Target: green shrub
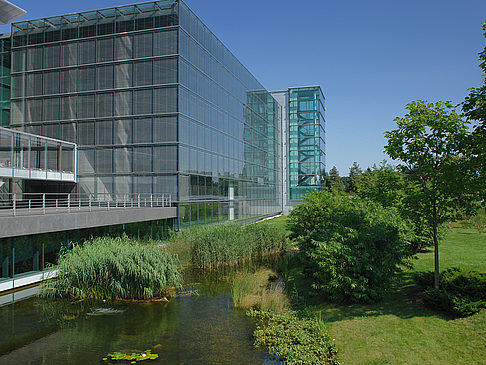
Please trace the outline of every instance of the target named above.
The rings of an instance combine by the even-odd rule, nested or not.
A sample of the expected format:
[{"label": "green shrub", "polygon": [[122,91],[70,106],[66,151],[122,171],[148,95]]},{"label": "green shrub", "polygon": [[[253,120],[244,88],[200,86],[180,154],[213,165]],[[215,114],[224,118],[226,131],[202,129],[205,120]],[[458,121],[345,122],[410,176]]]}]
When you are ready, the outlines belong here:
[{"label": "green shrub", "polygon": [[430,308],[447,312],[455,316],[468,316],[480,311],[482,308],[486,308],[486,273],[481,273],[473,271],[467,271],[456,268],[450,268],[441,273],[440,289],[433,288],[434,276],[434,272],[423,272],[415,274],[415,280],[419,286],[425,289],[424,296],[424,303]]},{"label": "green shrub", "polygon": [[113,238],[104,237],[92,239],[80,245],[74,245],[72,249],[67,251],[62,251],[57,265],[58,275],[55,279],[44,283],[38,295],[46,297],[66,297],[103,299],[128,298],[144,299],[163,294],[167,287],[176,285],[181,281],[181,276],[177,270],[177,265],[173,257],[169,253],[161,251],[157,246],[144,244],[139,241],[124,236]]},{"label": "green shrub", "polygon": [[475,215],[467,217],[465,220],[461,221],[461,225],[466,228],[470,228],[478,230],[478,234],[482,234],[482,233],[486,228],[486,208],[481,208],[483,209],[479,209]]},{"label": "green shrub", "polygon": [[339,365],[337,358],[337,351],[332,340],[325,330],[322,322],[314,317],[299,317],[296,312],[291,311],[280,313],[250,310],[248,314],[253,317],[259,318],[260,322],[254,332],[255,342],[255,347],[267,347],[271,358],[289,365],[296,364],[318,364]]},{"label": "green shrub", "polygon": [[252,258],[269,254],[281,251],[285,248],[286,240],[285,234],[282,230],[275,226],[263,223],[257,223],[246,226],[241,226],[237,224],[228,224],[196,226],[184,231],[179,235],[172,239],[184,243],[191,248],[191,259],[192,263],[200,267],[212,268],[222,265],[229,265],[238,263]]},{"label": "green shrub", "polygon": [[291,237],[295,238],[303,255],[307,273],[311,276],[315,293],[327,295],[331,300],[359,302],[371,302],[381,299],[395,278],[401,264],[406,264],[411,256],[410,240],[413,235],[408,225],[399,217],[394,208],[386,208],[358,197],[350,197],[345,195],[320,191],[310,193],[305,196],[305,203],[294,208],[289,217]]}]

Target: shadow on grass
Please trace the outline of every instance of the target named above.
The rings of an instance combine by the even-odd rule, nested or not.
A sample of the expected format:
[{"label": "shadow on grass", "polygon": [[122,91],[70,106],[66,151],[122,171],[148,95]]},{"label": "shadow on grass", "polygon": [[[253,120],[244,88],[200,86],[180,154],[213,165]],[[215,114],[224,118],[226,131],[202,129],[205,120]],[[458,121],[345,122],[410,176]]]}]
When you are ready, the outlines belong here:
[{"label": "shadow on grass", "polygon": [[[453,319],[428,309],[421,303],[419,288],[414,284],[411,272],[401,272],[397,282],[386,297],[381,301],[377,303],[367,304],[358,304],[332,303],[327,301],[322,297],[308,297],[307,302],[311,309],[321,313],[322,319],[327,322],[334,322],[359,318],[376,317],[390,315],[405,319],[416,317],[424,317],[439,316],[445,320]],[[302,285],[302,293],[305,293],[307,289]]]}]

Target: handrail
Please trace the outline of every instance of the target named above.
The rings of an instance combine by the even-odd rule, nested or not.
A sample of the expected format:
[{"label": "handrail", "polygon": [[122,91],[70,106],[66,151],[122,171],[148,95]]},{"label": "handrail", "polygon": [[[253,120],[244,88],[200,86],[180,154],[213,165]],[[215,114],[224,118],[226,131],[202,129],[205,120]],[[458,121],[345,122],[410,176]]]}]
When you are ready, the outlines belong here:
[{"label": "handrail", "polygon": [[70,213],[82,211],[92,212],[93,211],[106,210],[144,208],[172,207],[172,203],[171,194],[167,193],[155,194],[120,194],[102,193],[96,194],[74,193],[25,193],[21,194],[13,193],[0,193],[0,217],[24,215],[41,215],[61,213]]}]

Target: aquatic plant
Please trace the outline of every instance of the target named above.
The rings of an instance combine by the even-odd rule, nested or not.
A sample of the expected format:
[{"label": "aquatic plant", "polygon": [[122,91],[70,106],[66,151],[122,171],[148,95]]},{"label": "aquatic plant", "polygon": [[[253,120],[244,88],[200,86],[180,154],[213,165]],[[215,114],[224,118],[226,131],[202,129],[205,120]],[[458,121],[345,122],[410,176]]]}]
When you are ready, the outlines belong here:
[{"label": "aquatic plant", "polygon": [[184,231],[180,234],[173,237],[170,245],[180,246],[182,242],[191,248],[191,259],[192,263],[200,267],[211,268],[223,265],[232,265],[253,258],[279,252],[285,249],[287,244],[287,240],[283,231],[274,226],[263,223],[257,223],[245,226],[234,224],[226,224],[202,226],[196,226]]},{"label": "aquatic plant", "polygon": [[102,360],[105,361],[128,361],[133,364],[137,362],[149,360],[155,360],[160,356],[157,354],[152,354],[150,349],[146,351],[142,353],[129,353],[115,352],[107,354]]},{"label": "aquatic plant", "polygon": [[333,341],[325,330],[322,321],[315,317],[299,317],[297,312],[290,311],[281,313],[276,313],[269,311],[265,311],[249,310],[248,315],[259,319],[259,323],[254,333],[255,340],[254,345],[257,347],[267,347],[271,359],[290,365],[297,364],[316,364],[339,365],[340,363],[337,358],[337,351]]},{"label": "aquatic plant", "polygon": [[178,284],[181,280],[181,276],[177,270],[176,260],[170,254],[151,244],[147,244],[123,235],[122,237],[104,237],[96,238],[79,245],[74,245],[71,250],[63,250],[60,255],[57,267],[59,275],[54,279],[44,283],[38,294],[43,297],[64,297],[106,299],[145,299],[164,294],[167,288]]}]

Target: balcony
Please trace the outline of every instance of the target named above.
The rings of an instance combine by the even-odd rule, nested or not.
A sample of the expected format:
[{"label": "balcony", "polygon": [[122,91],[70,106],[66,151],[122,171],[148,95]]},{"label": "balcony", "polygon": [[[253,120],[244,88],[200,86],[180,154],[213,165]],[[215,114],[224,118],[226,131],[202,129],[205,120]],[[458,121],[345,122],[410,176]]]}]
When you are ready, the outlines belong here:
[{"label": "balcony", "polygon": [[76,144],[0,127],[0,178],[9,178],[28,179],[63,182],[76,182],[76,167],[77,161]]}]

